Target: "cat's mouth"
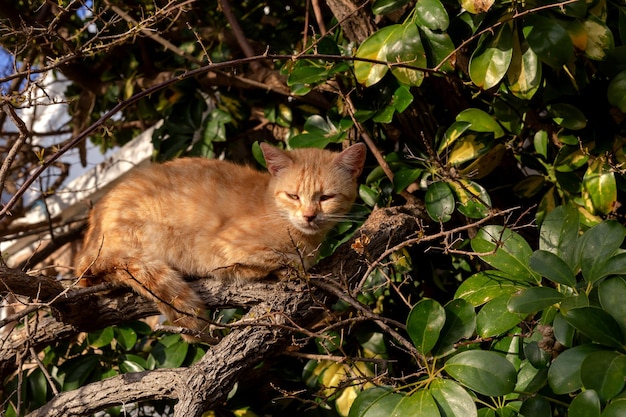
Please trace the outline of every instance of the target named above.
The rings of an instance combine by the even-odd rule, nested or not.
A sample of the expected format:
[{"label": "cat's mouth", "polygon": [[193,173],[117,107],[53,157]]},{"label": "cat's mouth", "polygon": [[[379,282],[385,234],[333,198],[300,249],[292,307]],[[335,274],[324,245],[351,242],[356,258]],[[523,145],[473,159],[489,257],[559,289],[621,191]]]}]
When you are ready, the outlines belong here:
[{"label": "cat's mouth", "polygon": [[310,235],[317,234],[323,231],[323,229],[321,226],[320,221],[316,219],[316,220],[312,221],[308,221],[304,220],[302,221],[294,222],[294,225],[302,232]]}]

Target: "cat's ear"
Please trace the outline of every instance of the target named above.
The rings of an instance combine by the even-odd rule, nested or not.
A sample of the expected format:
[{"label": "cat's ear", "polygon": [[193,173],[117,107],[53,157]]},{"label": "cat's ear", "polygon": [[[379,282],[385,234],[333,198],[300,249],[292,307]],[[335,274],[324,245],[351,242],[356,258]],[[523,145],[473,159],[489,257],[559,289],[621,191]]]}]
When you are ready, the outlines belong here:
[{"label": "cat's ear", "polygon": [[266,162],[267,169],[273,177],[281,171],[291,166],[293,163],[292,159],[283,151],[266,143],[259,143]]},{"label": "cat's ear", "polygon": [[334,160],[334,163],[346,170],[355,178],[361,174],[364,166],[366,155],[366,145],[363,143],[357,143],[347,148],[337,155]]}]

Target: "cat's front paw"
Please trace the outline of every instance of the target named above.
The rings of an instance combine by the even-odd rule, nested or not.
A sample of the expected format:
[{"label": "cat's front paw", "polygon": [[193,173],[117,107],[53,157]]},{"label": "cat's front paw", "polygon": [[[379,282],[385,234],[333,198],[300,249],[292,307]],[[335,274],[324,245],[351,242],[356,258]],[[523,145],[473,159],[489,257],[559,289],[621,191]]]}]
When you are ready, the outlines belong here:
[{"label": "cat's front paw", "polygon": [[271,275],[276,276],[280,280],[284,280],[301,279],[306,278],[306,274],[305,270],[301,267],[295,266],[290,265],[276,270],[271,273]]}]

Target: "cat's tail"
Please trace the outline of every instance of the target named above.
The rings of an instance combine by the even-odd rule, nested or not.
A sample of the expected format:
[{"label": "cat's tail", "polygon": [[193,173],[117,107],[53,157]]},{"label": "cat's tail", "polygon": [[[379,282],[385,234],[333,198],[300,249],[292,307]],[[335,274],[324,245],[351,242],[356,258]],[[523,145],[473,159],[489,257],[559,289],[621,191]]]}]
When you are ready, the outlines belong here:
[{"label": "cat's tail", "polygon": [[[187,328],[200,333],[206,329],[208,323],[201,318],[205,309],[204,304],[197,293],[191,288],[180,273],[172,269],[164,261],[154,260],[138,259],[122,255],[109,257],[101,253],[96,259],[91,261],[83,255],[79,261],[77,267],[78,271],[87,275],[104,277],[104,280],[116,282],[130,287],[136,292],[146,298],[154,301],[173,326],[178,326]],[[183,335],[184,339],[189,342],[194,342],[199,340],[193,336]]]}]

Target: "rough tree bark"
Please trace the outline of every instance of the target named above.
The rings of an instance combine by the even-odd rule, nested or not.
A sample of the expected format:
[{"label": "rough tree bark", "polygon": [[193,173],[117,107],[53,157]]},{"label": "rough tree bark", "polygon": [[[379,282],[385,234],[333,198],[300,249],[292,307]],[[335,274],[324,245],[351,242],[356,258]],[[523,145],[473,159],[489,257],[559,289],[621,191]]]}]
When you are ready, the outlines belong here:
[{"label": "rough tree bark", "polygon": [[[226,283],[208,279],[199,280],[193,284],[210,308],[225,306],[252,306],[248,313],[227,336],[209,350],[201,360],[189,368],[151,371],[122,375],[88,385],[74,391],[61,393],[43,407],[33,412],[29,416],[85,415],[116,405],[154,399],[176,399],[175,416],[197,416],[223,401],[235,382],[264,359],[281,353],[288,344],[293,331],[318,317],[328,298],[334,296],[316,287],[318,280],[326,285],[332,280],[341,280],[343,285],[358,282],[370,263],[375,261],[387,249],[421,233],[422,208],[416,205],[375,210],[351,240],[342,245],[334,255],[320,263],[309,280],[281,282],[264,281],[245,283]],[[77,299],[83,290],[65,290],[47,278],[29,276],[18,271],[0,269],[1,293],[12,291],[18,285],[25,294],[46,294],[47,300],[54,314],[37,320],[28,330],[18,330],[0,346],[0,368],[5,374],[15,368],[16,354],[27,348],[44,346],[52,341],[75,336],[78,332],[102,327],[155,314],[157,310],[153,304],[125,290],[108,290],[103,294],[89,294]]]}]

